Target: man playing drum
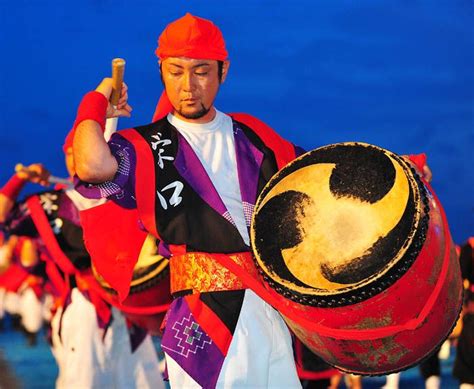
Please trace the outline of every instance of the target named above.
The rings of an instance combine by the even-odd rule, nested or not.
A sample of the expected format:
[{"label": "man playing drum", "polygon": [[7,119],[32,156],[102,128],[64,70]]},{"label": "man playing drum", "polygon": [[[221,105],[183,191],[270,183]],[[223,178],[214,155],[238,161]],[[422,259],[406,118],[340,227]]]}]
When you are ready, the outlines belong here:
[{"label": "man playing drum", "polygon": [[159,253],[170,258],[171,290],[175,298],[168,313],[162,343],[166,356],[169,379],[172,387],[300,387],[294,363],[290,334],[279,313],[244,285],[238,277],[219,264],[217,257],[225,256],[251,273],[256,272],[250,251],[249,226],[256,199],[265,184],[280,167],[295,157],[296,149],[261,122],[247,115],[229,116],[217,110],[213,104],[218,91],[228,74],[229,61],[221,31],[210,21],[187,14],[166,27],[159,39],[157,53],[165,89],[164,106],[169,98],[170,113],[154,123],[114,134],[107,145],[102,135],[106,118],[116,116],[130,116],[131,108],[127,103],[126,87],[116,109],[109,103],[112,87],[111,79],[104,79],[94,92],[87,93],[80,104],[75,126],[74,152],[78,177],[86,183],[80,190],[89,197],[108,197],[127,208],[137,207],[144,227],[160,241]]}]

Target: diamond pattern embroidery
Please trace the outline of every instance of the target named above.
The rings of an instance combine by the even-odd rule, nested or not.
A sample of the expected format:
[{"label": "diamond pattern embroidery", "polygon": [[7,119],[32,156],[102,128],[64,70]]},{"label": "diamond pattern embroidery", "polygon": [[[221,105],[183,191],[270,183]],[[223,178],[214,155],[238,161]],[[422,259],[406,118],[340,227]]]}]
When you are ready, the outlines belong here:
[{"label": "diamond pattern embroidery", "polygon": [[199,331],[198,332],[199,327],[197,323],[193,322],[191,326],[192,327],[186,327],[183,332],[187,335],[186,342],[187,343],[191,345],[193,344],[195,338],[199,341],[203,333]]},{"label": "diamond pattern embroidery", "polygon": [[[200,349],[204,349],[205,346],[212,343],[212,341],[207,334],[204,333],[200,328],[199,324],[192,320],[192,316],[190,313],[188,317],[184,317],[181,321],[177,321],[174,323],[172,328],[175,332],[174,338],[179,341],[176,343],[177,349],[172,350],[184,357],[187,358],[190,353],[195,354]],[[163,348],[169,348],[162,345]]]},{"label": "diamond pattern embroidery", "polygon": [[243,201],[243,206],[244,214],[247,226],[250,226],[251,224],[252,217],[254,212],[255,205],[247,202]]}]

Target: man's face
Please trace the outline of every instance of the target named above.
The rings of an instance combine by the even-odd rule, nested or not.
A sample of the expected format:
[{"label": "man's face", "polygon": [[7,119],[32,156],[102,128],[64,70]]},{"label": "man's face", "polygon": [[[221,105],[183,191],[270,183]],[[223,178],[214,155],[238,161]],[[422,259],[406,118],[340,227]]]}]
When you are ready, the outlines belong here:
[{"label": "man's face", "polygon": [[218,62],[215,60],[192,59],[183,57],[170,57],[161,62],[162,77],[168,97],[174,109],[173,114],[179,118],[186,121],[198,123],[205,123],[213,119],[215,113],[212,108],[220,85],[226,78],[229,62],[225,60],[222,71],[222,78],[219,80],[218,69]]}]

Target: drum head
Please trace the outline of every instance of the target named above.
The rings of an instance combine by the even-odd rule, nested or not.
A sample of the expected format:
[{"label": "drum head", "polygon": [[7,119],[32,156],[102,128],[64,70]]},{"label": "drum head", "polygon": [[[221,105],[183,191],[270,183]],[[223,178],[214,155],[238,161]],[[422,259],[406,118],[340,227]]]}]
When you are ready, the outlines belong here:
[{"label": "drum head", "polygon": [[251,228],[251,243],[257,264],[265,280],[276,292],[301,304],[315,306],[339,306],[352,304],[361,301],[381,292],[403,275],[416,258],[424,242],[428,223],[426,192],[418,176],[404,159],[386,150],[372,145],[357,143],[341,143],[320,148],[307,153],[292,162],[274,176],[265,187],[257,202]]}]

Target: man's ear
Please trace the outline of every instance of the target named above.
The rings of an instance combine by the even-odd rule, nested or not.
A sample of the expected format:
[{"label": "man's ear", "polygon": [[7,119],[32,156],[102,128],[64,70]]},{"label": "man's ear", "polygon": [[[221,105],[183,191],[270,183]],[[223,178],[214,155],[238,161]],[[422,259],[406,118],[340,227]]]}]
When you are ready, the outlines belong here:
[{"label": "man's ear", "polygon": [[228,60],[224,61],[223,62],[222,72],[221,83],[223,83],[224,82],[227,76],[230,65],[230,61]]}]

